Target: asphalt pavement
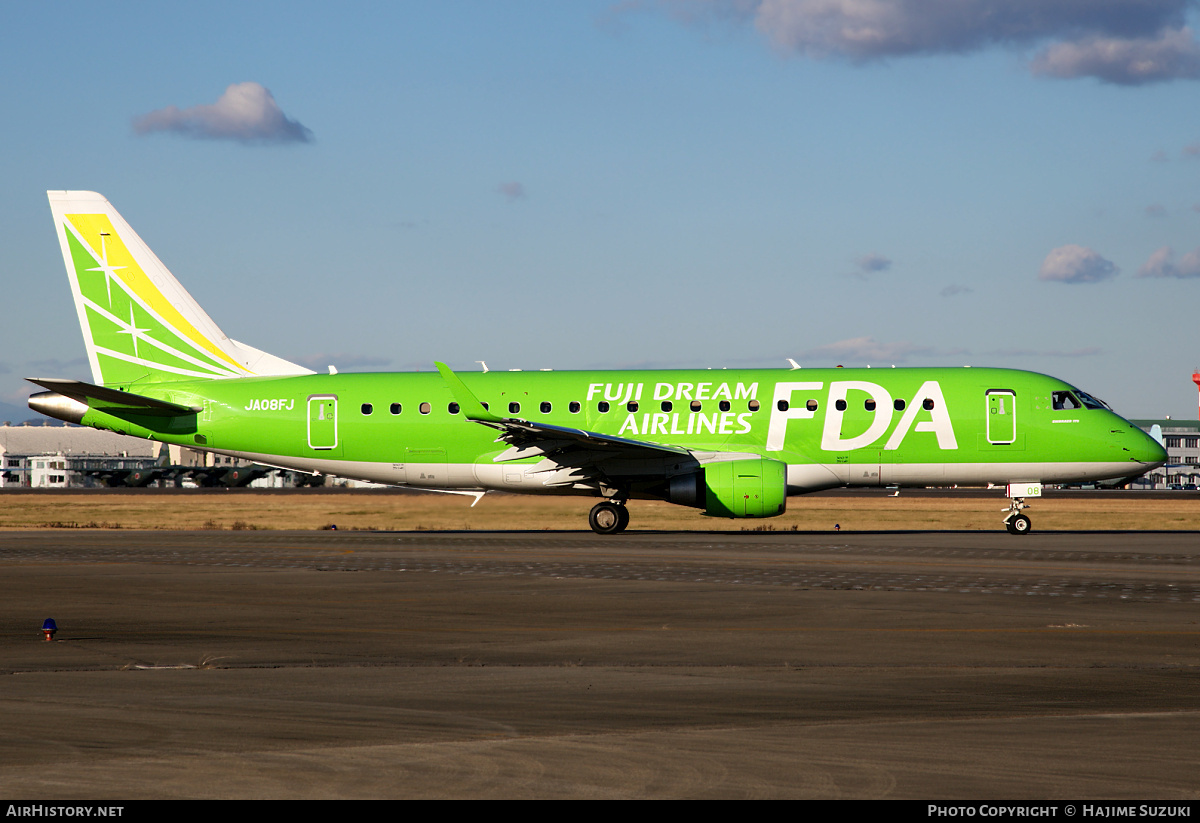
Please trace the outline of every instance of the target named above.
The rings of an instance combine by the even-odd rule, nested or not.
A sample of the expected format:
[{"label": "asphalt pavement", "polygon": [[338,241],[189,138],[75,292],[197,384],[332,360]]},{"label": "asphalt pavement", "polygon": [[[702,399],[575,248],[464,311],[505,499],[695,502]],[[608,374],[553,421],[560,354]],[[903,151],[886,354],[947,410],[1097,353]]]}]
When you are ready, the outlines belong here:
[{"label": "asphalt pavement", "polygon": [[[867,534],[718,532],[597,537],[589,532],[154,532],[63,530],[0,533],[0,792],[5,799],[89,800],[155,798],[641,798],[1192,799],[1200,792],[1200,536],[1195,533],[1066,533],[894,532]],[[45,617],[60,627],[52,643],[42,640]]]}]

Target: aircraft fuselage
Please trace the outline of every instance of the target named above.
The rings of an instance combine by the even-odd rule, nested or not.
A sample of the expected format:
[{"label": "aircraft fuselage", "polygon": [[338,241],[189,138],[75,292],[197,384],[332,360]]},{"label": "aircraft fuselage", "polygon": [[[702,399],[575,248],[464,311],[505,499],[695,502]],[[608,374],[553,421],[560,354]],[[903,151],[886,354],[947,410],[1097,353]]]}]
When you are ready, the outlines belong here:
[{"label": "aircraft fuselage", "polygon": [[[1064,382],[1033,372],[980,368],[846,369],[595,372],[493,372],[460,375],[474,394],[498,415],[684,448],[704,463],[707,455],[754,455],[786,463],[789,494],[839,486],[1000,484],[1012,482],[1076,482],[1136,476],[1158,461],[1158,443],[1105,408],[1055,408],[1055,392],[1074,391]],[[290,468],[415,487],[600,494],[595,482],[563,483],[564,476],[528,473],[545,459],[542,454],[503,460],[510,447],[496,441],[495,431],[467,420],[439,373],[345,374],[243,378],[123,386],[123,390],[201,409],[193,414],[171,417],[90,409],[79,422],[128,434],[235,455]],[[648,475],[671,474],[674,457],[642,458]]]}]

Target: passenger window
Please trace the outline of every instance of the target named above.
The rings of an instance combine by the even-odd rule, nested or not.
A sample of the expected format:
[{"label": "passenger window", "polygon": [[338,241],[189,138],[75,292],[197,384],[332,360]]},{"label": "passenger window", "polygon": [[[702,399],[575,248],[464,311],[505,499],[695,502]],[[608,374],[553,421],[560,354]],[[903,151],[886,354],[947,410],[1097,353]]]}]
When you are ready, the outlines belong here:
[{"label": "passenger window", "polygon": [[927,411],[933,410],[935,405],[933,398],[927,398],[923,401],[922,408]]},{"label": "passenger window", "polygon": [[431,412],[431,405],[427,402],[422,402],[419,407],[420,414],[426,415]]},{"label": "passenger window", "polygon": [[814,399],[809,399],[806,403],[806,409],[811,412],[815,412],[819,407],[818,401]]},{"label": "passenger window", "polygon": [[781,399],[777,401],[777,409],[781,412],[785,412],[789,410],[790,406],[789,402],[785,399]]},{"label": "passenger window", "polygon": [[702,410],[702,402],[698,400],[693,400],[690,404],[690,409],[694,412],[698,412]]},{"label": "passenger window", "polygon": [[904,411],[906,404],[903,399],[896,399],[894,402],[894,407],[896,411]]},{"label": "passenger window", "polygon": [[632,413],[633,412],[637,412],[639,408],[639,403],[636,401],[630,401],[627,405],[627,411]]},{"label": "passenger window", "polygon": [[510,402],[508,406],[508,410],[510,414],[516,414],[520,412],[521,407],[519,402]]},{"label": "passenger window", "polygon": [[361,412],[364,416],[373,414],[373,405],[369,403],[365,403],[361,405]]},{"label": "passenger window", "polygon": [[671,401],[662,401],[661,406],[661,410],[664,412],[669,412],[673,410],[673,405]]},{"label": "passenger window", "polygon": [[550,413],[552,409],[552,403],[544,401],[540,403],[540,409],[541,413],[546,414]]},{"label": "passenger window", "polygon": [[452,402],[448,404],[448,412],[453,415],[458,414],[460,410],[460,405],[456,402]]},{"label": "passenger window", "polygon": [[838,399],[835,403],[835,408],[839,411],[845,411],[847,407],[846,401],[843,399]]},{"label": "passenger window", "polygon": [[399,415],[402,411],[402,407],[400,403],[391,403],[390,410],[391,414],[395,415]]},{"label": "passenger window", "polygon": [[751,412],[755,412],[760,409],[760,405],[759,401],[753,399],[748,402],[748,408]]},{"label": "passenger window", "polygon": [[718,405],[721,412],[727,412],[731,410],[731,405],[729,401],[721,400]]},{"label": "passenger window", "polygon": [[573,401],[569,403],[569,409],[570,413],[575,414],[579,413],[581,409],[581,403]]},{"label": "passenger window", "polygon": [[864,402],[864,406],[865,410],[874,412],[876,408],[876,400],[868,398]]},{"label": "passenger window", "polygon": [[601,413],[607,413],[610,409],[610,405],[608,401],[599,401],[597,404],[597,411]]}]

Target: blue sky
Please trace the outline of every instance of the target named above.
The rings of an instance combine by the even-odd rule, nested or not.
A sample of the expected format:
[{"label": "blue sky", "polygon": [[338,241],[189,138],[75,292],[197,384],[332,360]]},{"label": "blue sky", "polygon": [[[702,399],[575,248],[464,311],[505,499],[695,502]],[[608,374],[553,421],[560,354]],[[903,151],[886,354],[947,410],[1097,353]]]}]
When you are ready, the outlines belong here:
[{"label": "blue sky", "polygon": [[1184,308],[1200,294],[1200,57],[1194,0],[695,0],[648,2],[208,3],[198,7],[147,3],[28,3],[9,7],[0,34],[1,216],[8,229],[4,349],[0,349],[0,402],[23,406],[28,376],[89,377],[44,191],[85,188],[103,192],[229,335],[317,369],[430,370],[436,358],[466,370],[482,359],[492,368],[775,367],[791,356],[807,366],[974,365],[1032,369],[1070,380],[1131,417],[1196,416],[1194,321]]}]

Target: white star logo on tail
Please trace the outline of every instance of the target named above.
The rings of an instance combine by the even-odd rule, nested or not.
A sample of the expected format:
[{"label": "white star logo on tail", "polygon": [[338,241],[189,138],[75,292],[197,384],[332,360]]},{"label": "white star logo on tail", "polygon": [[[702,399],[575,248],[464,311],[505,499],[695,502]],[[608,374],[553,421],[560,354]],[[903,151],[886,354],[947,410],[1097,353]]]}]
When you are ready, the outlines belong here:
[{"label": "white star logo on tail", "polygon": [[134,355],[137,359],[141,357],[138,351],[138,342],[139,338],[150,340],[144,334],[151,330],[147,328],[136,328],[134,318],[134,307],[132,303],[130,305],[130,318],[128,326],[121,321],[117,321],[122,327],[118,333],[131,335],[133,341]]},{"label": "white star logo on tail", "polygon": [[[104,273],[108,303],[111,307],[111,278],[115,277],[115,271],[126,268],[126,266],[112,266],[108,264],[105,239],[108,234],[107,232],[102,232],[100,237],[102,246],[101,257],[101,265],[97,267],[87,269],[87,271],[99,271]],[[136,336],[135,338],[135,351],[136,349]]]}]

